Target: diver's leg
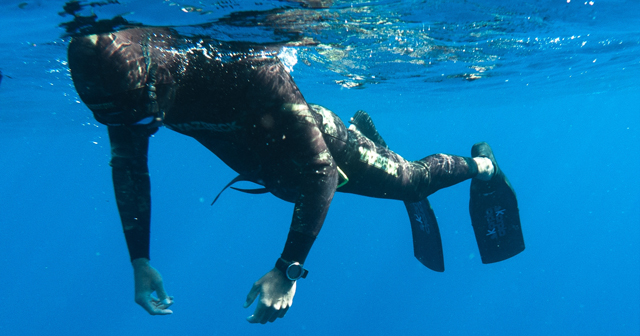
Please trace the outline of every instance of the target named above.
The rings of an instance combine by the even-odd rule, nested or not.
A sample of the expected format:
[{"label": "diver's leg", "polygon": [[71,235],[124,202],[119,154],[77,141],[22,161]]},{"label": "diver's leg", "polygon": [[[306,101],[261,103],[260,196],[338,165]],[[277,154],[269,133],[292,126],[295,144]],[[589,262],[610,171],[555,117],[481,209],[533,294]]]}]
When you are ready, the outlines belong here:
[{"label": "diver's leg", "polygon": [[440,189],[448,187],[478,175],[478,165],[474,158],[443,154],[435,154],[416,161],[410,161],[406,160],[396,153],[374,142],[361,134],[358,130],[349,129],[349,138],[345,158],[340,166],[349,179],[348,183],[338,189],[339,192],[352,193],[372,197],[394,199],[412,202],[421,200]]}]

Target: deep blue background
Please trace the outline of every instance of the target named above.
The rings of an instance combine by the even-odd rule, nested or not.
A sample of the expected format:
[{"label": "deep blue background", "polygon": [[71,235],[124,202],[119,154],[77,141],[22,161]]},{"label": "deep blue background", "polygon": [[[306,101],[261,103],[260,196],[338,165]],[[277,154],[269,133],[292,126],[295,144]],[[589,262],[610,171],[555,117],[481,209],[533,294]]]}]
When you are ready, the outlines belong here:
[{"label": "deep blue background", "polygon": [[[368,110],[389,146],[410,160],[441,152],[468,156],[473,142],[488,141],[518,194],[527,249],[520,255],[498,264],[481,265],[468,216],[468,182],[439,192],[430,198],[439,221],[445,250],[446,273],[431,272],[413,258],[409,223],[403,203],[337,194],[322,231],[307,262],[311,275],[299,284],[293,307],[285,318],[267,326],[250,325],[243,319],[252,312],[241,307],[252,283],[269,270],[282,249],[293,207],[269,195],[253,196],[228,190],[213,208],[208,205],[215,195],[235,174],[193,140],[162,128],[151,141],[150,160],[153,199],[152,264],[163,274],[167,291],[177,299],[171,316],[151,317],[133,302],[133,277],[112,193],[106,128],[91,121],[88,109],[78,103],[65,73],[20,72],[0,64],[5,76],[0,87],[0,173],[0,335],[251,335],[255,334],[306,335],[397,335],[401,334],[466,335],[636,335],[640,333],[640,177],[638,62],[595,62],[585,72],[568,73],[564,67],[551,68],[533,77],[513,75],[492,79],[492,85],[461,80],[447,83],[389,83],[369,86],[361,90],[343,88],[317,74],[318,70],[299,64],[292,73],[308,101],[323,104],[347,120],[358,109]],[[64,68],[64,43],[30,47],[27,54],[1,57],[53,69]]]}]

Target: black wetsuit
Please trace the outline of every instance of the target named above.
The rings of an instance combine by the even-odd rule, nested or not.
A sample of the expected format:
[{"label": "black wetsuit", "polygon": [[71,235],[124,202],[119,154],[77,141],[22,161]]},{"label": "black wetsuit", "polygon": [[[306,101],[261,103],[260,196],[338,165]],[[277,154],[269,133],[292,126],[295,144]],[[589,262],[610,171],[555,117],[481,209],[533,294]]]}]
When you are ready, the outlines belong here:
[{"label": "black wetsuit", "polygon": [[267,48],[232,45],[214,41],[194,42],[179,37],[171,30],[135,28],[114,33],[74,38],[69,47],[69,64],[73,80],[80,97],[93,112],[98,121],[108,126],[112,149],[113,179],[117,202],[131,258],[149,258],[150,192],[147,162],[148,138],[161,125],[196,139],[244,178],[262,185],[276,196],[295,204],[290,233],[282,255],[283,259],[303,263],[323,223],[336,188],[347,180],[337,191],[375,197],[411,201],[418,201],[438,190],[475,176],[478,169],[473,159],[443,154],[432,155],[417,161],[408,161],[391,151],[379,140],[375,142],[356,128],[348,129],[336,115],[321,106],[307,104],[291,77],[274,53]]}]

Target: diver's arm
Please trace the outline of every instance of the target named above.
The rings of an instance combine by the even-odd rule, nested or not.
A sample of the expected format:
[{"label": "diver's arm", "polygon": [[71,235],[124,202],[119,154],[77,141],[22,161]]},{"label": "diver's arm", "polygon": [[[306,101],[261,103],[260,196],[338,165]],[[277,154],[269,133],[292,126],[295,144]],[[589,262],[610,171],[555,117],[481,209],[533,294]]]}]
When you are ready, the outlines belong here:
[{"label": "diver's arm", "polygon": [[[297,262],[303,264],[322,226],[337,186],[338,174],[336,165],[326,145],[318,128],[314,124],[301,127],[300,132],[287,137],[293,145],[286,149],[292,153],[296,153],[293,160],[303,163],[300,172],[298,188],[299,194],[295,207],[289,234],[281,258],[288,262]],[[288,279],[286,275],[277,268],[274,268],[254,284],[246,299],[244,307],[249,307],[257,297],[261,297],[253,314],[246,319],[251,323],[262,323],[273,322],[278,318],[283,318],[291,305],[296,291],[296,281]]]},{"label": "diver's arm", "polygon": [[322,227],[337,186],[338,174],[336,165],[328,150],[328,149],[320,153],[304,168],[302,181],[299,189],[301,194],[295,204],[291,226],[281,258],[286,261],[304,263],[316,238]]},{"label": "diver's arm", "polygon": [[150,193],[150,182],[147,163],[147,159],[149,131],[139,126],[108,126],[111,145],[111,155],[112,177],[117,205],[131,260],[142,258],[149,259],[150,223],[151,202]]},{"label": "diver's arm", "polygon": [[[135,290],[135,301],[152,315],[164,315],[173,313],[168,308],[173,302],[173,298],[168,296],[165,291],[160,273],[149,264],[150,228],[150,182],[147,163],[148,137],[156,130],[150,130],[143,126],[108,126],[112,154],[111,167],[116,200],[134,272]],[[158,294],[158,299],[151,296],[154,291]]]},{"label": "diver's arm", "polygon": [[[338,174],[332,159],[329,155],[330,163],[317,165],[313,163],[305,175],[306,181],[302,187],[303,192],[296,204],[292,223],[282,256],[288,262],[296,261],[303,264],[323,223],[336,188]],[[260,296],[258,304],[253,314],[246,319],[251,323],[262,323],[273,322],[278,318],[284,317],[292,304],[296,289],[296,280],[291,280],[281,271],[275,267],[256,282],[252,287],[246,299],[244,307],[248,307]]]}]

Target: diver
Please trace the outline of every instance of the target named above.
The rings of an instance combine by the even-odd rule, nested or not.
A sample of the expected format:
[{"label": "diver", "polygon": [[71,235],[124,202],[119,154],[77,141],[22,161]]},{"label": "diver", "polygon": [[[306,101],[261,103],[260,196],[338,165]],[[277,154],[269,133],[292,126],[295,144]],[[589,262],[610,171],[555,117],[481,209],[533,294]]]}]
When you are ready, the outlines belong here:
[{"label": "diver", "polygon": [[97,121],[107,126],[110,140],[112,176],[118,209],[134,273],[135,301],[152,315],[171,314],[172,297],[165,291],[160,273],[150,265],[150,181],[147,159],[149,139],[161,126],[194,138],[240,175],[226,187],[237,181],[250,181],[262,187],[245,191],[255,193],[268,192],[295,205],[289,233],[281,256],[274,259],[276,265],[253,285],[243,306],[248,307],[259,297],[255,312],[246,319],[252,323],[266,323],[284,317],[292,303],[298,280],[307,276],[305,261],[321,228],[335,191],[404,201],[410,216],[416,257],[426,266],[438,271],[444,271],[439,231],[426,197],[441,189],[472,178],[470,212],[483,262],[495,262],[511,257],[525,249],[514,191],[499,167],[488,144],[480,143],[473,146],[471,158],[438,153],[416,161],[409,161],[388,149],[367,113],[358,111],[347,128],[334,113],[323,107],[307,102],[272,48],[264,46],[233,44],[214,40],[194,42],[167,28],[136,28],[73,38],[68,47],[68,63],[76,90]]}]

